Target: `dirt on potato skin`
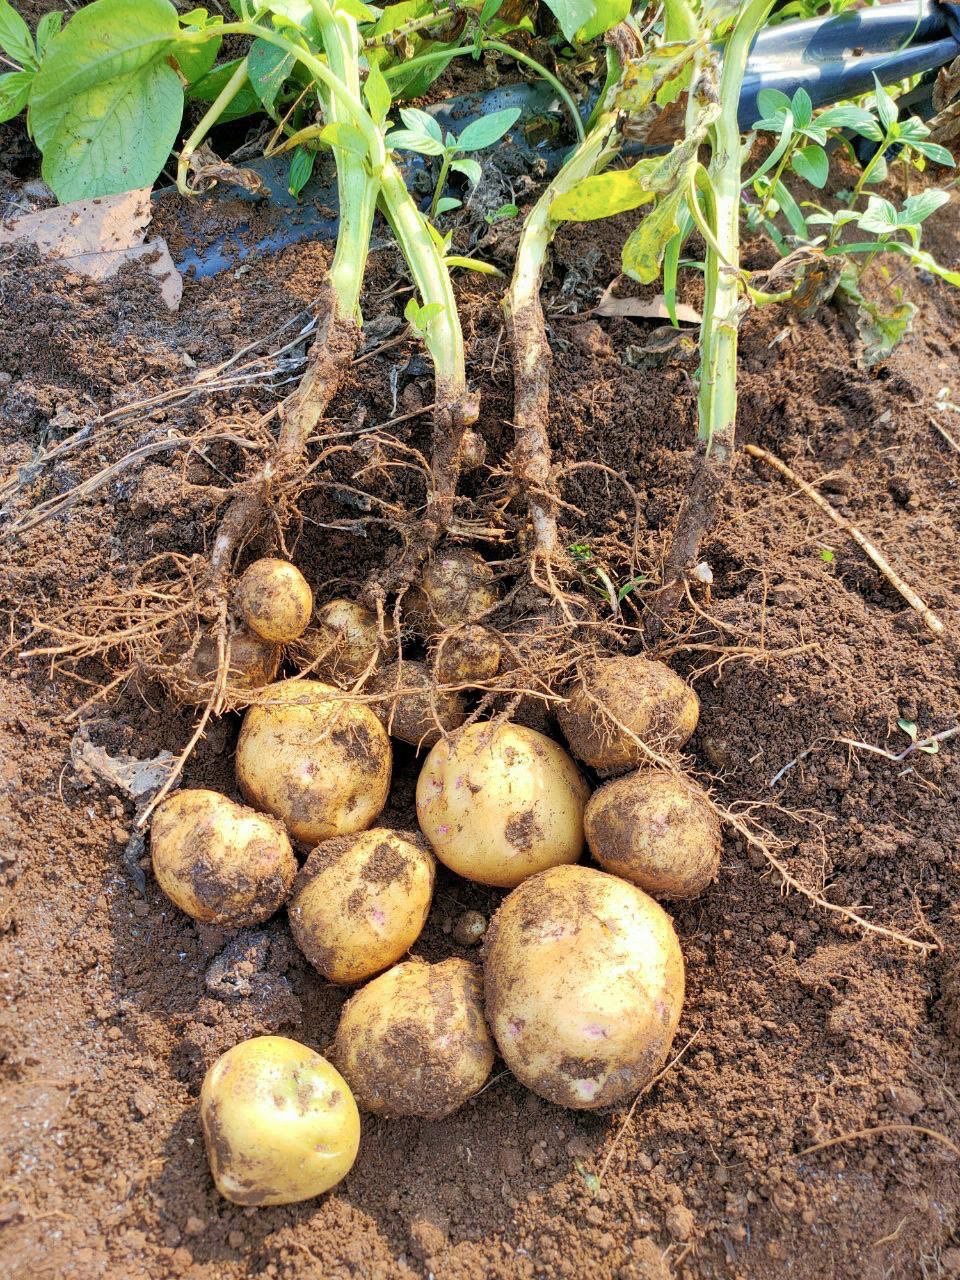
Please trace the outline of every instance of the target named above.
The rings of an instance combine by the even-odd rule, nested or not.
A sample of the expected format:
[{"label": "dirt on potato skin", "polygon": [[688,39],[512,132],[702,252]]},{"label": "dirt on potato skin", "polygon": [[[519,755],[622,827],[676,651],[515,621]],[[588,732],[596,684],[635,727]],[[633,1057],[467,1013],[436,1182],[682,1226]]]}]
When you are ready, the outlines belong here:
[{"label": "dirt on potato skin", "polygon": [[[960,706],[957,455],[932,425],[937,390],[956,381],[960,304],[946,286],[905,275],[900,282],[921,307],[916,332],[884,367],[860,370],[847,327],[831,308],[799,326],[781,308],[748,315],[742,335],[740,435],[782,456],[872,536],[945,621],[947,637],[935,642],[860,553],[778,478],[742,460],[720,526],[703,551],[716,577],[708,623],[668,660],[696,682],[702,713],[689,758],[726,803],[765,801],[761,817],[784,841],[790,871],[879,922],[940,939],[944,950],[924,958],[779,890],[758,854],[728,835],[719,881],[694,903],[671,906],[687,964],[687,998],[675,1049],[690,1048],[632,1115],[581,1115],[551,1107],[505,1075],[443,1123],[365,1119],[360,1158],[345,1182],[319,1202],[248,1211],[220,1200],[212,1188],[196,1120],[199,1083],[215,1056],[246,1036],[279,1030],[322,1050],[332,1039],[344,993],[323,983],[296,952],[281,918],[263,927],[243,995],[208,980],[211,963],[245,935],[198,926],[169,905],[149,875],[142,895],[124,865],[133,807],[70,765],[71,712],[93,692],[35,659],[5,666],[0,687],[0,872],[3,876],[0,1053],[0,1271],[14,1277],[234,1280],[562,1277],[806,1280],[960,1275],[957,1159],[945,1145],[902,1126],[917,1125],[960,1140],[960,830],[956,747],[897,764],[833,741],[839,736],[902,750],[901,717],[925,735],[950,727]],[[328,251],[308,244],[211,281],[188,280],[179,315],[166,315],[145,276],[129,271],[108,290],[12,254],[1,260],[0,433],[4,474],[99,411],[182,381],[287,319],[318,293]],[[693,366],[681,345],[647,368],[650,322],[566,319],[571,299],[596,296],[618,270],[618,228],[571,230],[560,235],[546,301],[554,351],[552,440],[559,464],[599,460],[630,481],[640,502],[639,563],[658,564],[693,454]],[[22,647],[31,618],[118,583],[157,549],[201,550],[216,489],[245,459],[230,445],[165,455],[3,550],[0,593],[9,643]],[[262,382],[178,411],[160,409],[28,488],[23,505],[68,486],[167,426],[248,420],[276,401]],[[323,489],[309,496],[290,551],[322,598],[353,589],[387,552],[383,540],[318,527],[336,504]],[[472,375],[484,394],[480,426],[493,460],[509,448],[511,399],[492,286],[460,283]],[[330,415],[339,424],[380,421],[431,402],[429,370],[413,343],[357,367]],[[184,746],[194,720],[156,688],[129,684],[84,717],[104,720],[115,745],[143,757]],[[579,471],[564,478],[568,541],[631,541],[635,506],[609,476]],[[415,953],[433,962],[457,953],[452,924],[465,908],[489,915],[502,896],[440,872],[433,911]],[[211,725],[185,780],[232,794],[237,716]],[[390,805],[378,822],[403,829],[413,824],[414,753],[398,747]],[[960,259],[955,204],[929,221],[926,243],[949,266]],[[382,291],[397,276],[392,258],[378,257],[366,303],[368,317],[403,309]],[[878,1124],[901,1128],[806,1155],[809,1145]],[[397,431],[406,444],[426,444],[427,416]],[[736,645],[764,649],[761,661],[735,656]]]}]

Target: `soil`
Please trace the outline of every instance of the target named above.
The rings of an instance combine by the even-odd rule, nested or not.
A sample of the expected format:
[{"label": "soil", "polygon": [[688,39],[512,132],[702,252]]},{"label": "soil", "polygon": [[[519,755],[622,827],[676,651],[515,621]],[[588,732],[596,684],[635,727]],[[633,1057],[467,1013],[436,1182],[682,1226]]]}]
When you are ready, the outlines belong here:
[{"label": "soil", "polygon": [[[960,983],[960,766],[955,742],[896,763],[855,743],[903,751],[908,722],[922,738],[955,725],[960,711],[960,454],[936,425],[960,437],[960,415],[934,405],[942,386],[956,396],[960,302],[946,284],[905,271],[894,283],[920,306],[916,330],[883,366],[860,368],[854,335],[831,306],[804,323],[779,307],[749,313],[743,327],[739,436],[781,456],[875,540],[946,624],[935,639],[857,548],[777,476],[743,459],[705,554],[715,581],[691,627],[661,651],[696,686],[703,708],[688,760],[726,806],[747,806],[782,844],[778,855],[801,882],[881,923],[940,946],[926,956],[782,890],[761,854],[728,831],[719,880],[694,902],[671,904],[687,967],[687,998],[675,1048],[684,1054],[632,1111],[588,1115],[551,1107],[498,1067],[486,1090],[444,1122],[366,1119],[360,1157],[346,1181],[320,1200],[286,1208],[241,1209],[215,1195],[200,1141],[196,1102],[205,1067],[239,1039],[278,1030],[322,1050],[331,1043],[346,993],[323,982],[295,949],[282,916],[252,931],[198,927],[163,898],[134,835],[135,803],[89,770],[75,749],[83,733],[113,754],[179,753],[192,732],[192,714],[134,677],[76,714],[111,674],[95,662],[72,667],[22,655],[39,642],[33,625],[123,590],[152,556],[202,552],[222,484],[244,467],[245,448],[206,438],[215,426],[243,437],[297,375],[268,360],[247,383],[105,422],[96,415],[196,381],[198,371],[234,356],[296,318],[319,292],[329,248],[305,243],[209,280],[187,278],[180,312],[166,313],[148,274],[128,269],[107,289],[8,248],[0,261],[0,440],[3,476],[20,475],[6,514],[14,519],[141,446],[182,433],[184,442],[127,465],[87,499],[4,544],[0,582],[7,660],[0,675],[0,985],[0,1273],[11,1277],[368,1280],[557,1277],[807,1280],[960,1276]],[[624,221],[562,232],[545,296],[554,361],[551,436],[564,477],[563,540],[590,546],[618,583],[660,564],[691,462],[695,410],[690,341],[663,343],[655,321],[582,317],[617,273]],[[377,458],[376,446],[336,455],[305,495],[287,547],[322,598],[351,592],[395,545],[358,517],[343,484]],[[489,462],[503,460],[510,443],[511,388],[494,283],[460,278],[459,296]],[[429,367],[411,341],[359,362],[330,412],[332,431],[381,423],[431,403]],[[417,957],[475,956],[454,926],[465,910],[489,916],[502,895],[442,874]],[[405,298],[397,259],[385,251],[373,260],[364,308],[374,346],[397,332]],[[239,716],[213,723],[188,765],[186,783],[236,793],[232,768]],[[386,825],[411,829],[417,759],[399,743]],[[932,219],[924,242],[943,263],[960,265],[957,199]],[[207,216],[170,199],[158,209],[159,231],[187,233]],[[403,505],[423,501],[418,479],[380,471],[381,494]],[[390,428],[405,446],[428,445],[428,413]],[[34,466],[38,452],[89,427],[55,467]],[[509,261],[510,224],[499,224],[478,251]],[[511,551],[490,544],[484,553],[506,579]],[[579,462],[602,463],[627,484],[597,470],[568,470]]]}]

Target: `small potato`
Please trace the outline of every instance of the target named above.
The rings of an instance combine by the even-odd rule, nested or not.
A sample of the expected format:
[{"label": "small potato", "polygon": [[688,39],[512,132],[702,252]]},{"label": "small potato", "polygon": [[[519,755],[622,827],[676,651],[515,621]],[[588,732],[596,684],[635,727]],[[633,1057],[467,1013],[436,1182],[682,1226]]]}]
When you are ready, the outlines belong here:
[{"label": "small potato", "polygon": [[506,898],[490,924],[484,946],[486,1012],[505,1063],[523,1084],[554,1103],[577,1109],[594,1109],[622,1103],[643,1088],[664,1064],[679,1020],[684,994],[684,964],[671,919],[655,901],[629,883],[584,866],[560,866],[530,878]]},{"label": "small potato", "polygon": [[498,673],[502,654],[500,641],[492,630],[474,623],[446,633],[440,637],[432,655],[432,664],[438,683],[445,685],[472,685],[490,680]]},{"label": "small potato", "polygon": [[439,859],[453,871],[479,883],[510,888],[544,868],[578,860],[583,848],[583,811],[588,795],[587,786],[567,753],[551,739],[514,723],[478,723],[437,744],[431,751],[417,781],[416,801],[419,824]]},{"label": "small potato", "polygon": [[345,599],[333,599],[319,608],[314,620],[292,648],[293,657],[304,666],[314,664],[316,673],[343,685],[351,685],[368,670],[374,670],[383,656],[376,615],[359,603]]},{"label": "small potato", "polygon": [[151,823],[151,854],[154,873],[162,890],[175,905],[196,920],[231,928],[261,924],[278,910],[289,894],[298,868],[288,836],[280,822],[208,789],[181,790],[165,799],[157,809]]},{"label": "small potato", "polygon": [[415,661],[390,664],[380,671],[371,686],[374,691],[389,695],[380,706],[381,716],[392,736],[413,746],[432,746],[446,733],[458,728],[465,722],[467,711],[460,693],[437,690],[435,682],[425,664]]},{"label": "small potato", "polygon": [[705,791],[694,783],[668,772],[654,769],[642,769],[604,784],[591,797],[585,810],[585,833],[592,856],[605,870],[625,878],[656,898],[685,899],[697,897],[718,874],[721,851],[721,823]]},{"label": "small potato", "polygon": [[329,685],[313,680],[288,680],[269,686],[263,693],[264,702],[249,708],[244,717],[236,752],[236,777],[245,799],[256,808],[280,818],[294,839],[309,845],[368,828],[386,804],[392,769],[392,754],[389,739],[375,714],[365,704],[354,702]]},{"label": "small potato", "polygon": [[419,586],[407,594],[407,611],[418,630],[427,638],[447,628],[474,622],[497,605],[499,597],[492,568],[477,554],[464,548],[450,547],[436,551],[424,569]]},{"label": "small potato", "polygon": [[207,1157],[218,1192],[233,1203],[249,1206],[289,1204],[314,1197],[333,1187],[348,1173],[355,1160],[360,1142],[360,1121],[356,1103],[342,1075],[325,1059],[305,1045],[281,1036],[261,1036],[239,1043],[222,1055],[207,1072],[200,1093],[200,1120]]},{"label": "small potato", "polygon": [[296,639],[309,624],[313,606],[312,591],[302,573],[291,563],[277,558],[262,558],[252,563],[241,576],[237,585],[237,604],[248,628],[271,643],[284,644]]},{"label": "small potato", "polygon": [[414,960],[395,966],[362,988],[343,1008],[331,1055],[353,1090],[360,1108],[387,1117],[414,1116],[435,1120],[447,1116],[480,1090],[491,1073],[495,1050],[483,1013],[481,972],[477,965],[454,957],[434,965]]},{"label": "small potato", "polygon": [[[282,657],[282,649],[241,626],[230,635],[226,689],[227,696],[244,694],[268,684],[275,679]],[[185,669],[176,663],[176,655],[168,655],[164,660],[168,668],[162,679],[176,700],[187,705],[198,705],[206,702],[213,691],[213,682],[218,670],[219,654],[217,638],[208,634],[201,637]]]},{"label": "small potato", "polygon": [[557,707],[557,719],[574,755],[602,773],[622,772],[647,762],[645,754],[629,733],[657,750],[681,747],[693,733],[699,717],[699,701],[694,691],[672,670],[661,662],[637,656],[604,658],[595,662],[587,672],[583,672],[570,690],[566,703]]},{"label": "small potato", "polygon": [[348,984],[365,980],[394,964],[409,950],[423,929],[430,908],[436,863],[420,837],[377,828],[325,842],[314,850],[299,874],[288,910],[293,938],[313,966],[330,982]]}]

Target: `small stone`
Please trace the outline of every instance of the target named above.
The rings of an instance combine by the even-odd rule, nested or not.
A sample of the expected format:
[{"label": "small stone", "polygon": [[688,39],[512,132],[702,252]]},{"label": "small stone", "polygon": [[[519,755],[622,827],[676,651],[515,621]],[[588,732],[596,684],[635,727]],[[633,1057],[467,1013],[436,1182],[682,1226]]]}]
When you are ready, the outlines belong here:
[{"label": "small stone", "polygon": [[188,1236],[196,1236],[200,1234],[205,1230],[206,1222],[202,1219],[194,1215],[189,1215],[184,1226],[184,1233]]},{"label": "small stone", "polygon": [[665,1225],[667,1232],[674,1241],[681,1242],[688,1242],[694,1234],[695,1219],[691,1211],[683,1205],[673,1205],[667,1212],[665,1219]]},{"label": "small stone", "polygon": [[118,1040],[122,1035],[120,1028],[116,1026],[111,1026],[106,1033],[107,1039],[114,1041]]},{"label": "small stone", "polygon": [[228,1235],[228,1244],[233,1248],[238,1249],[242,1247],[245,1241],[244,1233],[238,1230],[233,1230]]},{"label": "small stone", "polygon": [[156,1109],[156,1098],[152,1091],[146,1088],[140,1088],[134,1094],[131,1101],[135,1112],[142,1118],[149,1116]]},{"label": "small stone", "polygon": [[475,946],[481,942],[487,930],[487,920],[479,911],[470,910],[461,914],[453,924],[452,935],[455,942],[459,945],[465,947]]},{"label": "small stone", "polygon": [[174,1224],[170,1224],[165,1228],[164,1235],[164,1243],[171,1248],[177,1247],[181,1241],[181,1232]]}]

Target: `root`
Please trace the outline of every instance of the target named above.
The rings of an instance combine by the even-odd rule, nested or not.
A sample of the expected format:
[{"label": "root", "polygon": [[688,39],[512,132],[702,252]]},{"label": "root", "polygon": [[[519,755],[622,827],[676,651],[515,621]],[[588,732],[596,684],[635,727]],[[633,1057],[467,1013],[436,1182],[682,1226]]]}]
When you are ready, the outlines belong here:
[{"label": "root", "polygon": [[796,1153],[798,1158],[844,1143],[890,1132],[905,1133],[914,1133],[931,1138],[945,1147],[960,1158],[960,1148],[944,1134],[926,1127],[902,1123],[891,1122],[852,1131],[814,1144]]}]

